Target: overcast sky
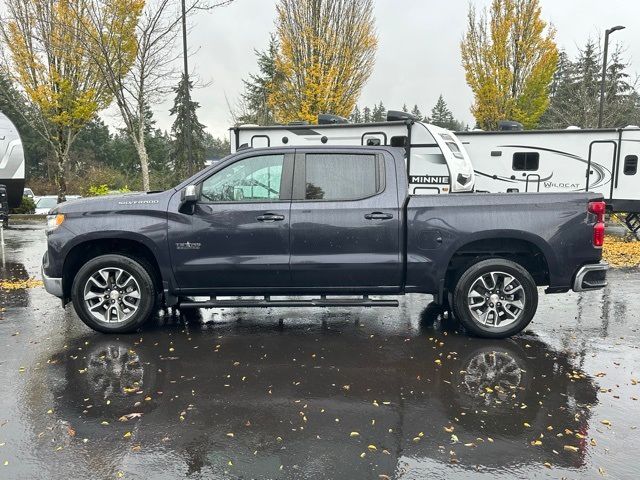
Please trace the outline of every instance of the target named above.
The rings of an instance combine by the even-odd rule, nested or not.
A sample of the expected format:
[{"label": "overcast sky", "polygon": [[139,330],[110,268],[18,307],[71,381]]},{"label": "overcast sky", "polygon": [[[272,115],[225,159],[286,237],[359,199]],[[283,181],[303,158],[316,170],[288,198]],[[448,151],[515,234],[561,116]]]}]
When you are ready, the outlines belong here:
[{"label": "overcast sky", "polygon": [[[410,107],[417,103],[424,113],[430,111],[441,92],[456,117],[466,122],[473,122],[469,110],[473,96],[466,83],[461,65],[459,45],[465,29],[468,0],[375,0],[375,13],[379,43],[375,69],[358,103],[371,105],[382,100],[388,109],[400,109],[405,101]],[[205,86],[194,91],[194,98],[200,102],[199,118],[215,136],[226,135],[231,122],[227,101],[234,102],[242,91],[242,79],[256,70],[254,48],[263,49],[267,44],[270,32],[274,31],[275,0],[236,0],[232,5],[207,13],[199,13],[190,20],[193,28],[190,35],[191,69]],[[606,28],[619,24],[626,25],[628,29],[614,33],[610,39],[623,42],[634,73],[640,71],[640,0],[541,0],[544,18],[556,26],[558,46],[573,56],[589,37],[600,38]],[[165,103],[154,107],[159,128],[168,129],[173,121],[168,112],[173,100],[169,97]],[[482,9],[491,0],[476,0],[475,4]]]}]

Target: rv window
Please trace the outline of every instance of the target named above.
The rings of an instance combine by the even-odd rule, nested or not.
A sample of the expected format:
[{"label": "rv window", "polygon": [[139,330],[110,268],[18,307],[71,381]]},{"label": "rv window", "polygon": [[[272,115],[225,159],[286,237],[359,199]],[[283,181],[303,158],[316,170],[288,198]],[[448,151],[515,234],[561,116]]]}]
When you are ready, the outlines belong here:
[{"label": "rv window", "polygon": [[512,169],[516,171],[534,171],[538,170],[539,166],[539,152],[516,152],[513,156]]},{"label": "rv window", "polygon": [[367,132],[362,135],[361,140],[361,144],[367,146],[372,146],[387,145],[387,136],[385,132]]},{"label": "rv window", "polygon": [[390,145],[393,147],[405,147],[407,143],[408,137],[406,136],[393,136],[390,141]]},{"label": "rv window", "polygon": [[305,164],[305,200],[353,200],[365,198],[375,195],[380,189],[381,184],[378,173],[378,163],[375,155],[353,154],[307,154]]},{"label": "rv window", "polygon": [[626,175],[634,175],[637,173],[638,159],[638,155],[626,155],[624,163],[624,168],[623,173]]},{"label": "rv window", "polygon": [[270,147],[270,138],[266,135],[254,135],[251,139],[251,144],[252,148],[259,148]]}]

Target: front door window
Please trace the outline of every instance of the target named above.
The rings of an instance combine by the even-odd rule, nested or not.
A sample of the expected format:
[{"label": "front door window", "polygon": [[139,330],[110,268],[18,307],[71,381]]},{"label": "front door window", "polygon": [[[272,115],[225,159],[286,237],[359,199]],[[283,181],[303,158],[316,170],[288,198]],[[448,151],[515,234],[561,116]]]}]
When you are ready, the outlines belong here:
[{"label": "front door window", "polygon": [[202,183],[201,202],[240,202],[255,201],[259,202],[276,201],[280,199],[284,155],[280,154],[264,155],[243,159],[217,172]]}]

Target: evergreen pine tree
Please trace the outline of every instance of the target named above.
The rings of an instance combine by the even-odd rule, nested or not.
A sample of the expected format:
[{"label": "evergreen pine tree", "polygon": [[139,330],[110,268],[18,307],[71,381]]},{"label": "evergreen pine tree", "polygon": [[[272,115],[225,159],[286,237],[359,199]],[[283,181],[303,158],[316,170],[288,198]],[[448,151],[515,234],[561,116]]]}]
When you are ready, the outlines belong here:
[{"label": "evergreen pine tree", "polygon": [[363,123],[370,123],[372,120],[372,113],[370,107],[366,106],[363,109]]},{"label": "evergreen pine tree", "polygon": [[411,111],[411,114],[418,118],[421,122],[423,120],[423,116],[417,104],[416,103]]},{"label": "evergreen pine tree", "polygon": [[430,123],[437,126],[455,131],[461,130],[463,127],[461,122],[456,121],[452,113],[448,107],[442,95],[440,95],[436,104],[431,111]]},{"label": "evergreen pine tree", "polygon": [[187,81],[183,73],[180,83],[173,89],[176,94],[173,106],[169,112],[176,117],[171,129],[171,133],[174,139],[172,153],[174,170],[178,176],[185,178],[195,174],[204,167],[205,145],[205,126],[198,121],[197,112],[200,103],[191,100],[192,81]]},{"label": "evergreen pine tree", "polygon": [[218,160],[230,154],[230,144],[229,139],[225,137],[224,139],[220,138],[212,137],[214,136],[207,132],[205,134],[206,160]]},{"label": "evergreen pine tree", "polygon": [[372,116],[371,121],[374,122],[382,122],[386,121],[386,110],[382,101],[380,101],[378,105],[375,105],[372,112]]},{"label": "evergreen pine tree", "polygon": [[349,117],[349,121],[352,123],[362,123],[362,115],[358,106],[356,105],[354,109]]},{"label": "evergreen pine tree", "polygon": [[[553,128],[560,129],[574,125],[583,128],[595,128],[598,124],[602,58],[595,42],[589,39],[575,61],[571,61],[566,55],[561,53],[557,72],[552,85],[552,94],[549,107],[541,119],[540,128]],[[638,115],[637,94],[636,89],[627,72],[628,64],[622,59],[621,50],[617,47],[610,56],[606,73],[603,123],[604,127],[621,127],[637,122]]]},{"label": "evergreen pine tree", "polygon": [[259,72],[256,74],[250,74],[248,80],[243,80],[244,86],[244,91],[241,96],[242,99],[241,110],[236,119],[238,123],[249,123],[261,125],[270,125],[275,123],[274,113],[268,103],[268,99],[273,83],[277,81],[277,73],[275,62],[278,49],[278,43],[276,38],[272,33],[267,49],[262,51],[255,50]]}]

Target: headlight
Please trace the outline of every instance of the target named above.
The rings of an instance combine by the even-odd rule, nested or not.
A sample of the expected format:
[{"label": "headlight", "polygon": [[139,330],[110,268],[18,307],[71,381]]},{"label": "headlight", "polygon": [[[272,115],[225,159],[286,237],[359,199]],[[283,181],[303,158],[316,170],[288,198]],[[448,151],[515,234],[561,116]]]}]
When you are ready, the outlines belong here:
[{"label": "headlight", "polygon": [[65,218],[63,214],[57,214],[55,215],[47,215],[47,232],[49,232],[55,229],[60,225],[63,223]]}]

